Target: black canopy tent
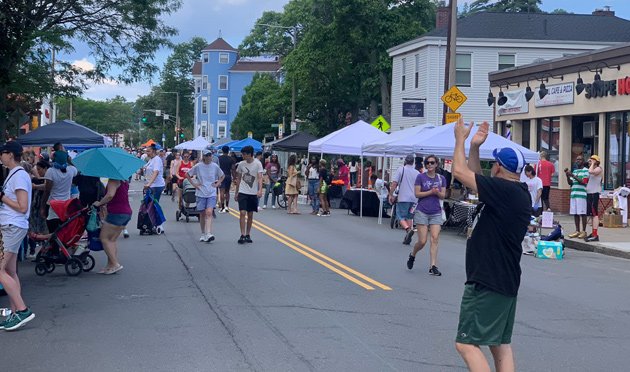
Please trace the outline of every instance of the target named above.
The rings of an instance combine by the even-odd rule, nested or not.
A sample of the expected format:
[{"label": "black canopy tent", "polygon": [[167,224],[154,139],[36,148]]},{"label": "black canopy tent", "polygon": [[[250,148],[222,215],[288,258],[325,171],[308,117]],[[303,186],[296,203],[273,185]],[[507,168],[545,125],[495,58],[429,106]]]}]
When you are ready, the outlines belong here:
[{"label": "black canopy tent", "polygon": [[26,147],[31,146],[36,146],[41,147],[52,146],[58,142],[62,143],[66,148],[105,147],[111,145],[111,140],[104,136],[82,125],[70,120],[62,120],[39,128],[17,138],[17,142]]},{"label": "black canopy tent", "polygon": [[306,132],[297,132],[279,140],[275,141],[271,144],[271,150],[275,151],[296,152],[308,152],[308,144],[318,138]]}]

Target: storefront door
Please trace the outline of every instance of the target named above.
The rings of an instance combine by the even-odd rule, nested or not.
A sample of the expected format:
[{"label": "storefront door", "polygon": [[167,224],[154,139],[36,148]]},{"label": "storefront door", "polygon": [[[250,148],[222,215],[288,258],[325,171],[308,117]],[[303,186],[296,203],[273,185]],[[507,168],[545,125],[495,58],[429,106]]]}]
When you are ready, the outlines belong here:
[{"label": "storefront door", "polygon": [[575,160],[578,155],[582,155],[586,159],[590,158],[591,155],[599,153],[597,146],[598,130],[598,117],[594,116],[572,116],[572,133],[571,164],[574,164]]}]

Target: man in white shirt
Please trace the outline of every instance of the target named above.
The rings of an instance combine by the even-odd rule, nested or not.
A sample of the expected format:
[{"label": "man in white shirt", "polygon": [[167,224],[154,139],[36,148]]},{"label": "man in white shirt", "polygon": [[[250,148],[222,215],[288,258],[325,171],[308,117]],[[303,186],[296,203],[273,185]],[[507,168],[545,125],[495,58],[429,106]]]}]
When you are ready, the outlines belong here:
[{"label": "man in white shirt", "polygon": [[[413,228],[413,219],[415,211],[415,206],[418,200],[415,195],[415,181],[420,172],[414,168],[415,156],[410,154],[406,156],[404,166],[397,170],[390,187],[389,192],[389,200],[392,205],[396,202],[396,214],[400,224],[406,231],[403,244],[408,245],[410,244],[414,233]],[[397,190],[398,194],[394,195]]]},{"label": "man in white shirt", "polygon": [[524,183],[527,184],[530,195],[532,202],[532,215],[539,216],[542,208],[541,201],[542,192],[543,188],[542,180],[536,176],[536,173],[533,167],[528,165],[524,168],[524,172],[526,176]]},{"label": "man in white shirt", "polygon": [[165,186],[165,181],[163,175],[164,168],[162,158],[158,154],[158,147],[153,144],[147,148],[147,155],[150,160],[148,162],[145,168],[146,183],[144,187],[145,190],[150,189],[154,198],[158,203]]},{"label": "man in white shirt", "polygon": [[[218,165],[212,161],[212,153],[208,150],[203,150],[202,161],[191,168],[186,174],[186,178],[196,189],[196,205],[197,209],[201,214],[199,218],[202,234],[199,241],[210,242],[216,239],[212,233],[212,225],[213,213],[217,200],[217,188],[222,182],[224,178],[224,173]],[[192,176],[196,176],[196,180],[192,180]]]},{"label": "man in white shirt", "polygon": [[253,220],[253,213],[258,211],[258,201],[262,194],[262,179],[264,171],[262,164],[253,157],[254,152],[252,146],[244,146],[241,151],[244,160],[239,163],[236,169],[236,182],[235,201],[239,202],[240,220],[240,227],[241,235],[237,244],[253,243],[250,236]]}]

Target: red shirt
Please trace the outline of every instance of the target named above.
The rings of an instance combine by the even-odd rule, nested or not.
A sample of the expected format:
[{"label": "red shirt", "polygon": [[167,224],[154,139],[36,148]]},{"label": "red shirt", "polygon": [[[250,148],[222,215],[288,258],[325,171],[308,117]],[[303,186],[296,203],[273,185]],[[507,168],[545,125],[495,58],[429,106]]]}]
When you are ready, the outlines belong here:
[{"label": "red shirt", "polygon": [[349,177],[349,169],[345,164],[340,167],[339,168],[339,179],[343,181],[345,186],[348,186],[350,182]]},{"label": "red shirt", "polygon": [[555,169],[554,164],[547,160],[541,159],[538,164],[536,171],[537,175],[542,181],[543,187],[551,186],[552,175],[555,173]]}]

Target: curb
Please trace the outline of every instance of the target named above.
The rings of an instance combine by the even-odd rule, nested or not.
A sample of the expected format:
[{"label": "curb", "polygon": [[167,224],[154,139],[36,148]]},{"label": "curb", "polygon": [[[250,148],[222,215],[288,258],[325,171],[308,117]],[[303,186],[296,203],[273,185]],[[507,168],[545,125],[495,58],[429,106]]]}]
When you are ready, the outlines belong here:
[{"label": "curb", "polygon": [[564,240],[565,247],[574,249],[576,250],[592,252],[626,259],[630,259],[630,252],[627,252],[612,248],[606,247],[605,245],[582,242],[576,240],[568,239]]}]

